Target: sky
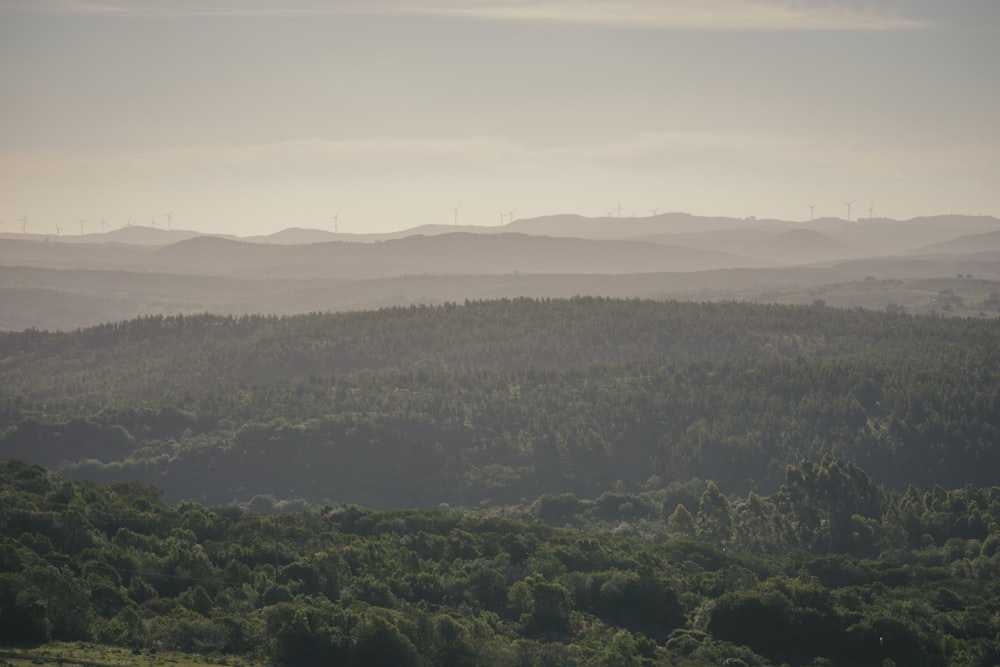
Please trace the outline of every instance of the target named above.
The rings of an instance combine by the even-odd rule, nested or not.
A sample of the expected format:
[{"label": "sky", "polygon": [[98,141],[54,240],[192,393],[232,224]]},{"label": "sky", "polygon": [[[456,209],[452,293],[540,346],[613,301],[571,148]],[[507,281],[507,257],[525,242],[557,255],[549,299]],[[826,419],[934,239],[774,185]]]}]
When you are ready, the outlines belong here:
[{"label": "sky", "polygon": [[432,224],[497,225],[515,219],[557,214],[645,216],[677,210],[699,215],[809,220],[810,215],[846,217],[877,215],[898,219],[946,213],[1000,215],[1000,2],[989,0],[450,0],[0,0],[0,232],[17,232],[26,216],[28,233],[92,233],[131,224],[165,226],[211,233],[257,235],[297,226],[369,234]]}]

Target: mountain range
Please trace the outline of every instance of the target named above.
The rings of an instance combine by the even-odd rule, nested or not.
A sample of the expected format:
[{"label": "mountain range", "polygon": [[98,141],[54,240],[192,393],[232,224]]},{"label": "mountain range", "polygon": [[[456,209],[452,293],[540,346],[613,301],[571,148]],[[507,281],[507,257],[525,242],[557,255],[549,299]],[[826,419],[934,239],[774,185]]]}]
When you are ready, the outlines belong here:
[{"label": "mountain range", "polygon": [[199,312],[284,314],[516,296],[564,297],[582,294],[649,298],[778,300],[796,302],[825,298],[831,287],[862,283],[867,298],[852,305],[881,306],[908,300],[890,290],[871,298],[874,281],[963,276],[981,281],[976,290],[990,294],[1000,276],[1000,219],[982,216],[940,216],[898,221],[881,218],[853,221],[825,217],[810,222],[702,217],[680,212],[639,218],[546,216],[490,227],[431,225],[385,234],[338,234],[325,230],[289,228],[267,236],[237,237],[130,225],[104,234],[68,235],[0,234],[0,329],[68,329],[143,315]]}]

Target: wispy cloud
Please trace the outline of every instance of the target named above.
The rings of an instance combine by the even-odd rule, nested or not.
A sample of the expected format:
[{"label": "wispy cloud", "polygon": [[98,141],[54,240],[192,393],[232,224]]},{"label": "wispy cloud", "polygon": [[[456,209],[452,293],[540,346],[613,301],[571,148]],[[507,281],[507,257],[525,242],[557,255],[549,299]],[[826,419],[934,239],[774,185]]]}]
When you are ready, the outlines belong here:
[{"label": "wispy cloud", "polygon": [[132,0],[0,0],[0,10],[48,13],[68,13],[144,18],[223,17],[248,16],[271,17],[296,17],[363,14],[439,16],[472,19],[595,25],[652,29],[720,31],[868,30],[893,30],[922,28],[925,23],[896,14],[889,6],[881,7],[877,3],[819,2],[812,0],[426,0],[338,0],[334,1],[300,0],[294,3],[281,0],[199,0]]},{"label": "wispy cloud", "polygon": [[919,22],[897,16],[887,11],[869,8],[856,8],[846,3],[820,3],[785,0],[637,0],[618,2],[611,0],[540,0],[529,2],[483,0],[479,2],[441,2],[434,6],[424,6],[414,12],[496,19],[608,25],[666,29],[734,31],[775,30],[866,30],[905,29],[921,27]]}]

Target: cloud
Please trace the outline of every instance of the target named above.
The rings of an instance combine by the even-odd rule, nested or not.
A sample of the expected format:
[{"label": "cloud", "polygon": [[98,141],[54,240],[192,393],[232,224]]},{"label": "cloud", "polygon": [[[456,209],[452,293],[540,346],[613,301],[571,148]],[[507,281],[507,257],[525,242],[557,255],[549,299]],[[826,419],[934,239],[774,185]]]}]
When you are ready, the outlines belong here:
[{"label": "cloud", "polygon": [[845,1],[824,3],[802,0],[407,0],[339,0],[335,1],[301,0],[293,3],[282,0],[249,0],[238,2],[231,0],[150,0],[126,2],[122,0],[0,0],[0,9],[48,13],[70,13],[143,18],[224,17],[248,16],[269,17],[296,17],[369,14],[454,17],[470,19],[593,25],[650,29],[722,31],[873,30],[911,29],[925,27],[921,21],[896,15],[891,9],[873,7],[870,2],[861,7]]},{"label": "cloud", "polygon": [[485,0],[478,2],[443,2],[414,11],[418,12],[492,19],[590,24],[657,29],[722,31],[839,30],[867,30],[912,29],[923,25],[918,22],[896,16],[889,12],[855,8],[845,3],[830,3],[818,6],[814,3],[784,0],[702,0],[698,2],[687,0],[631,0],[620,2],[609,0],[540,0],[532,2],[496,1]]}]

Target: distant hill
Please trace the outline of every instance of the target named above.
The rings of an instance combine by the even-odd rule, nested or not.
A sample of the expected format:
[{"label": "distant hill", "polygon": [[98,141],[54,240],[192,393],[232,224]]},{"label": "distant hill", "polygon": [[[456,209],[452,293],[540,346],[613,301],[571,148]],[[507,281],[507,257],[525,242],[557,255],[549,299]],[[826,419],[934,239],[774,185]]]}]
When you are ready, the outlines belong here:
[{"label": "distant hill", "polygon": [[662,234],[646,236],[641,240],[720,252],[731,252],[781,265],[800,265],[840,259],[863,257],[866,252],[846,242],[837,240],[825,233],[813,229],[795,228],[785,231],[758,228],[734,228],[682,234]]},{"label": "distant hill", "polygon": [[1000,230],[1000,220],[990,216],[947,215],[922,217],[901,221],[884,218],[861,219],[851,222],[830,216],[804,222],[749,218],[703,217],[680,213],[665,213],[646,217],[606,217],[590,218],[574,215],[558,215],[518,220],[505,227],[509,230],[532,234],[599,239],[655,240],[659,242],[675,243],[669,239],[672,234],[717,241],[722,245],[693,244],[698,248],[733,252],[732,240],[740,234],[772,236],[795,230],[817,232],[856,250],[856,256],[875,256],[899,253],[934,243],[950,240],[960,235]]},{"label": "distant hill", "polygon": [[285,229],[272,234],[246,237],[239,239],[247,242],[286,245],[321,243],[343,239],[343,235],[325,230],[315,229],[307,229],[294,227]]},{"label": "distant hill", "polygon": [[177,242],[198,236],[201,233],[190,230],[170,230],[141,226],[126,226],[100,235],[96,234],[85,235],[77,238],[91,242],[112,242],[139,245],[164,245]]},{"label": "distant hill", "polygon": [[[708,240],[713,232],[727,232],[718,238],[723,242],[738,231],[774,235],[793,230],[811,230],[860,249],[866,255],[892,254],[954,239],[960,236],[1000,230],[1000,220],[990,216],[947,215],[920,217],[902,221],[885,218],[858,219],[850,222],[834,217],[821,217],[808,222],[768,219],[694,216],[688,213],[672,212],[646,216],[621,216],[588,217],[572,214],[562,214],[518,219],[504,225],[426,225],[389,232],[372,233],[332,232],[328,230],[291,227],[272,234],[243,237],[215,233],[205,234],[190,230],[172,230],[134,225],[99,234],[71,235],[0,233],[0,239],[50,241],[71,244],[122,243],[132,245],[166,245],[198,236],[212,236],[275,245],[298,245],[336,241],[363,242],[367,243],[397,239],[415,235],[432,236],[460,233],[488,235],[510,233],[598,240],[645,240],[672,235],[709,235],[701,237]],[[699,248],[730,252],[728,248],[698,245]]]},{"label": "distant hill", "polygon": [[[19,233],[14,234],[10,233],[0,234],[0,240],[14,240],[44,242],[55,242],[72,245],[87,244],[117,244],[147,246],[155,246],[166,245],[202,235],[199,231],[187,230],[170,230],[134,225],[122,227],[102,233],[70,234],[57,235],[53,234]],[[234,239],[231,235],[224,235]]]},{"label": "distant hill", "polygon": [[392,232],[366,233],[331,232],[327,230],[295,228],[288,228],[272,234],[246,237],[239,239],[247,242],[280,245],[297,245],[338,241],[361,243],[369,243],[403,238],[416,235],[433,236],[456,233],[487,234],[503,233],[508,230],[504,227],[498,226],[492,227],[465,225],[423,225]]},{"label": "distant hill", "polygon": [[864,252],[859,248],[848,243],[836,240],[821,232],[809,229],[794,229],[781,234],[749,252],[754,255],[790,264],[802,264],[819,262],[842,258],[864,256]]},{"label": "distant hill", "polygon": [[961,236],[947,241],[932,244],[909,251],[905,254],[913,255],[969,254],[1000,250],[1000,230],[988,232]]},{"label": "distant hill", "polygon": [[86,244],[66,242],[62,240],[45,240],[34,238],[27,239],[13,238],[0,239],[0,266],[28,266],[52,268],[91,268],[110,269],[130,267],[141,267],[144,261],[154,249],[154,246],[128,245],[117,243]]},{"label": "distant hill", "polygon": [[292,315],[301,313],[374,309],[389,306],[430,305],[469,300],[522,297],[559,298],[587,295],[628,298],[711,300],[767,300],[768,295],[787,294],[863,277],[857,273],[816,267],[725,269],[695,272],[604,274],[462,274],[440,275],[425,274],[350,280],[330,279],[263,279],[115,270],[53,269],[0,266],[0,330],[42,329],[63,331],[152,314],[191,314],[195,313]]},{"label": "distant hill", "polygon": [[664,233],[688,233],[721,229],[730,229],[741,224],[742,220],[731,218],[717,218],[693,216],[686,213],[664,213],[653,216],[643,217],[607,217],[589,218],[577,215],[564,214],[517,220],[506,226],[506,230],[530,234],[597,239],[626,239]]},{"label": "distant hill", "polygon": [[843,222],[825,231],[833,238],[855,245],[863,250],[865,256],[876,256],[905,253],[924,246],[951,240],[959,236],[1000,230],[1000,220],[987,216],[964,216],[948,215],[944,216],[921,217],[903,221],[880,218],[862,220],[852,223]]},{"label": "distant hill", "polygon": [[212,275],[231,275],[284,278],[368,278],[427,273],[442,274],[467,273],[582,273],[605,274],[645,272],[680,272],[727,268],[768,266],[768,262],[730,254],[626,241],[598,241],[507,233],[494,235],[454,233],[434,236],[413,236],[371,244],[336,242],[289,246],[263,245],[210,237],[200,237],[159,249],[149,260],[150,265],[165,271],[197,272]]},{"label": "distant hill", "polygon": [[[456,273],[507,272],[518,270],[557,272],[572,264],[576,271],[604,273],[626,271],[635,266],[627,264],[618,269],[610,265],[635,256],[647,269],[654,260],[656,270],[669,270],[672,258],[660,247],[637,243],[602,247],[599,242],[520,235],[485,236],[464,233],[408,237],[373,243],[361,243],[340,241],[287,245],[256,243],[214,236],[196,236],[167,246],[68,243],[63,241],[13,238],[0,239],[0,265],[54,268],[122,269],[175,273],[199,273],[207,275],[242,274],[263,277],[340,277],[367,278],[430,272]],[[715,257],[712,266],[739,263],[736,259]],[[688,255],[688,262],[699,253]]]},{"label": "distant hill", "polygon": [[[807,303],[826,298],[839,305],[873,307],[878,303],[868,282],[860,292],[842,287],[856,281],[970,276],[987,282],[1000,279],[1000,219],[983,216],[938,216],[899,221],[880,218],[852,221],[826,217],[807,222],[697,217],[681,212],[642,217],[543,216],[495,226],[429,225],[383,234],[334,234],[328,230],[289,228],[271,235],[242,238],[134,225],[103,234],[55,236],[0,233],[0,329],[40,328],[67,329],[142,315],[203,312],[288,314],[517,296],[562,297],[581,295],[712,300],[731,299]],[[933,309],[932,296],[887,293],[876,296],[919,309]],[[825,293],[820,287],[841,283]]]}]

